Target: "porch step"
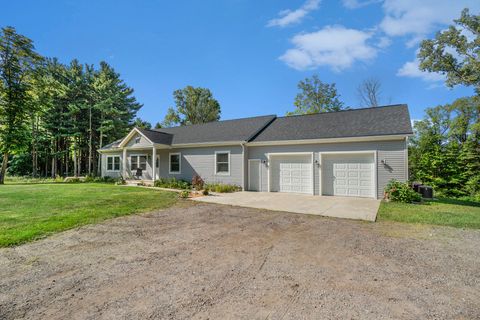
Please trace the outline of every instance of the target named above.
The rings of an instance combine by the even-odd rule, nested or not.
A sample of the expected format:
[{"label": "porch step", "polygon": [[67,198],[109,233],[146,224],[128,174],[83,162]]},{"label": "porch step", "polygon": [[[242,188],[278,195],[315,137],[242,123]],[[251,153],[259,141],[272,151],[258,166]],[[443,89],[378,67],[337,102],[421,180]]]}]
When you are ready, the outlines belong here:
[{"label": "porch step", "polygon": [[126,185],[129,186],[152,186],[154,185],[152,180],[125,180]]}]

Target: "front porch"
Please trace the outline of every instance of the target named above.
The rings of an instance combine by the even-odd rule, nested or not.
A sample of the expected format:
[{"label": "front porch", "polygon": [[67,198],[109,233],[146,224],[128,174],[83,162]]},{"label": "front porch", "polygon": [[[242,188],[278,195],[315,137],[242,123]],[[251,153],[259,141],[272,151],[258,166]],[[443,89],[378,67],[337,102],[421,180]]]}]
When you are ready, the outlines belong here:
[{"label": "front porch", "polygon": [[160,178],[160,156],[158,155],[157,148],[153,147],[149,148],[123,148],[122,153],[122,165],[121,176],[127,181],[137,184],[141,182],[153,185],[155,181]]}]

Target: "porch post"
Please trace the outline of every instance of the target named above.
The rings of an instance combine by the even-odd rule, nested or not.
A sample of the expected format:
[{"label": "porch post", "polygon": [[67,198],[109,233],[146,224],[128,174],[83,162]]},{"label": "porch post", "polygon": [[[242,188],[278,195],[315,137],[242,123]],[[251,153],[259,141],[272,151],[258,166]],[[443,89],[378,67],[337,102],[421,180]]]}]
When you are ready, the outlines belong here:
[{"label": "porch post", "polygon": [[122,166],[122,173],[123,179],[127,180],[126,174],[127,176],[127,149],[125,148],[123,148]]},{"label": "porch post", "polygon": [[153,182],[155,182],[157,173],[156,162],[156,150],[155,145],[152,149],[152,178]]}]

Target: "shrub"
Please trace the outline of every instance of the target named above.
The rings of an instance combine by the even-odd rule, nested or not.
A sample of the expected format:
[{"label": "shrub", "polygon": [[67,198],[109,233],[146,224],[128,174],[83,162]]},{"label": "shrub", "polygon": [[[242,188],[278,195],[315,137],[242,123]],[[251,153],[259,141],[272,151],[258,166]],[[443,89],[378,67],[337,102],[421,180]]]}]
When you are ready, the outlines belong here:
[{"label": "shrub", "polygon": [[84,180],[85,182],[89,183],[93,182],[97,182],[96,179],[97,178],[92,175],[87,175]]},{"label": "shrub", "polygon": [[234,192],[241,191],[241,187],[235,185],[225,184],[208,184],[207,187],[210,190],[214,192],[221,193],[229,193]]},{"label": "shrub", "polygon": [[417,202],[421,201],[421,195],[413,190],[408,183],[403,183],[396,180],[392,179],[385,188],[385,199],[387,199],[395,202],[399,202],[408,203]]},{"label": "shrub", "polygon": [[191,189],[191,184],[187,181],[181,180],[174,178],[161,178],[157,180],[156,180],[154,184],[155,187],[169,188],[174,189],[182,189],[186,190]]},{"label": "shrub", "polygon": [[126,181],[122,178],[124,177],[120,177],[116,179],[115,182],[116,185],[125,185],[126,183]]},{"label": "shrub", "polygon": [[188,198],[190,194],[191,193],[187,190],[184,190],[180,192],[180,197],[183,198]]},{"label": "shrub", "polygon": [[203,189],[204,185],[204,181],[200,176],[196,174],[192,179],[192,185],[195,189],[195,190],[199,191]]},{"label": "shrub", "polygon": [[209,192],[208,189],[204,189],[202,192],[203,195],[206,196],[210,193]]}]

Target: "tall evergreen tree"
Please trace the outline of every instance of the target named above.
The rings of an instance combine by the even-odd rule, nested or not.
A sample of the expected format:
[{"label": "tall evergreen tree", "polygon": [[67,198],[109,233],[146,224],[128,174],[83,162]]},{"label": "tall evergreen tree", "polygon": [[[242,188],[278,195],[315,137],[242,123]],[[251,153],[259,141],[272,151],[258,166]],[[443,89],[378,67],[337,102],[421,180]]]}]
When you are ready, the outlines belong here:
[{"label": "tall evergreen tree", "polygon": [[6,27],[1,29],[0,34],[0,152],[3,156],[2,164],[0,168],[0,184],[3,184],[8,164],[9,156],[14,153],[24,150],[28,144],[28,115],[30,114],[31,100],[29,93],[33,71],[41,58],[35,51],[32,41],[26,37],[18,34],[13,27]]}]

